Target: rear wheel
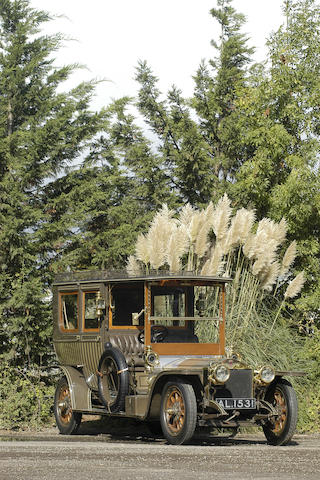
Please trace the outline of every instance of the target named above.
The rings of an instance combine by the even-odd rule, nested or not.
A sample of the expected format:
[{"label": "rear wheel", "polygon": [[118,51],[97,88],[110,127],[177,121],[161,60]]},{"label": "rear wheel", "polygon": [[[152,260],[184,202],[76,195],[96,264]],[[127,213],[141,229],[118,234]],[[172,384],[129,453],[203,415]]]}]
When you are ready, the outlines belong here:
[{"label": "rear wheel", "polygon": [[82,414],[78,412],[73,412],[71,405],[71,395],[68,383],[66,377],[62,377],[59,381],[56,389],[54,403],[54,412],[57,426],[61,434],[69,435],[76,433],[81,422]]},{"label": "rear wheel", "polygon": [[263,426],[264,433],[269,444],[274,445],[285,445],[289,443],[293,436],[296,428],[298,413],[298,407],[296,394],[291,384],[284,379],[280,379],[275,385],[271,386],[266,395],[266,400],[270,402],[277,411],[278,415]]},{"label": "rear wheel", "polygon": [[165,385],[161,399],[160,420],[163,433],[170,444],[178,445],[186,442],[191,439],[195,431],[197,415],[197,406],[195,393],[192,385],[178,379],[170,381]]}]

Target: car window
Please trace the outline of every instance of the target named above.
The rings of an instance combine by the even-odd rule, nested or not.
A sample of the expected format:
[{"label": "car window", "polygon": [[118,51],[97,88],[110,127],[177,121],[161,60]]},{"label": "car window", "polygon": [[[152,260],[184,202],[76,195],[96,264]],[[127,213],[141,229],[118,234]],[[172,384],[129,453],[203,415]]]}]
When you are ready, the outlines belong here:
[{"label": "car window", "polygon": [[[113,286],[111,291],[112,303],[112,326],[123,326],[132,327],[132,313],[140,313],[144,307],[144,296],[143,285],[139,285],[137,286],[128,287],[118,286]],[[144,325],[144,315],[142,312],[139,318],[139,325]]]},{"label": "car window", "polygon": [[193,287],[155,286],[151,287],[151,302],[152,306],[150,319],[153,333],[152,337],[155,343],[161,342],[166,343],[187,343],[191,342],[210,343],[216,343],[219,341],[221,316],[220,305],[220,290],[219,286],[195,286]]},{"label": "car window", "polygon": [[[171,290],[165,289],[155,289],[152,296],[153,300],[153,317],[182,317],[186,316],[186,295],[184,291],[180,289]],[[184,326],[186,322],[182,321],[175,321],[175,325]],[[173,320],[167,320],[167,326],[173,325]],[[156,324],[160,324],[161,320],[160,319],[153,322]]]},{"label": "car window", "polygon": [[63,330],[69,331],[73,331],[78,330],[78,293],[61,293],[60,298],[60,312],[61,326]]},{"label": "car window", "polygon": [[97,315],[97,292],[96,291],[92,292],[84,292],[84,328],[86,330],[95,330],[99,329],[99,318]]}]

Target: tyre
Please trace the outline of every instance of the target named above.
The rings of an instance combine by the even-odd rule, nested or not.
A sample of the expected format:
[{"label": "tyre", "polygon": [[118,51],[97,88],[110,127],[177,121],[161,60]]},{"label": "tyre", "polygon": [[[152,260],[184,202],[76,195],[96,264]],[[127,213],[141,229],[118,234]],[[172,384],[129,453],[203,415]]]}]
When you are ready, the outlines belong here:
[{"label": "tyre", "polygon": [[106,407],[109,413],[115,413],[124,410],[125,404],[125,398],[128,394],[129,390],[129,377],[128,366],[124,356],[118,348],[114,347],[110,347],[105,350],[100,359],[98,370],[98,385],[99,395],[102,402]]},{"label": "tyre", "polygon": [[197,416],[197,406],[195,393],[192,385],[182,380],[178,379],[167,382],[164,388],[161,400],[160,415],[160,420],[163,433],[170,444],[179,445],[186,442],[191,439],[195,431]]},{"label": "tyre", "polygon": [[289,443],[293,436],[296,428],[298,415],[298,407],[296,394],[290,382],[284,379],[280,379],[278,382],[271,386],[266,395],[265,399],[273,405],[278,412],[278,416],[264,425],[263,430],[268,443],[271,445],[285,445]]},{"label": "tyre", "polygon": [[71,395],[68,383],[66,377],[62,377],[59,381],[56,388],[54,400],[54,412],[56,423],[61,434],[68,435],[74,434],[76,433],[81,422],[82,414],[78,412],[73,412],[71,405]]}]

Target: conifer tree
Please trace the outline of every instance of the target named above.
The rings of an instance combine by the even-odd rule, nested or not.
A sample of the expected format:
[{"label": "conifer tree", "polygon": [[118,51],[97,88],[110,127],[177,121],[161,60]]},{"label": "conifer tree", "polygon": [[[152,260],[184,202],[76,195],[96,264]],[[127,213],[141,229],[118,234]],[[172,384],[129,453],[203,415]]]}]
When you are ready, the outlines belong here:
[{"label": "conifer tree", "polygon": [[173,86],[168,93],[166,99],[162,100],[161,93],[158,88],[158,79],[153,74],[146,62],[139,62],[136,78],[140,85],[137,105],[146,122],[151,128],[152,132],[157,138],[157,147],[162,167],[170,182],[170,188],[180,202],[188,201],[194,204],[201,204],[207,201],[212,192],[210,178],[210,158],[208,154],[208,147],[199,130],[197,123],[192,117],[189,106],[178,88]]},{"label": "conifer tree", "polygon": [[192,104],[199,116],[202,135],[210,146],[210,154],[213,166],[212,179],[216,187],[221,193],[229,190],[229,182],[234,181],[235,174],[246,157],[245,147],[242,143],[242,126],[237,104],[244,94],[248,75],[248,69],[251,62],[251,56],[254,50],[247,45],[248,40],[241,30],[245,22],[245,17],[232,7],[232,0],[217,0],[217,8],[212,9],[210,13],[220,26],[220,35],[218,43],[212,40],[212,46],[217,50],[217,56],[214,60],[210,60],[208,66],[203,60],[194,78],[195,82],[195,90]]},{"label": "conifer tree", "polygon": [[[101,127],[103,114],[92,114],[87,107],[94,89],[94,83],[81,84],[68,93],[58,93],[57,88],[74,70],[73,66],[55,68],[53,56],[63,40],[60,34],[50,36],[42,35],[39,29],[51,19],[49,13],[32,9],[27,0],[2,0],[0,5],[0,228],[0,330],[1,354],[15,362],[36,361],[47,351],[47,344],[50,333],[50,317],[48,299],[48,272],[45,267],[48,262],[47,243],[51,239],[44,236],[45,226],[52,222],[53,210],[48,207],[50,200],[47,196],[48,185],[54,181],[56,175],[62,175],[66,166],[75,161]],[[68,229],[74,219],[68,218],[62,228]],[[54,191],[55,196],[61,197],[62,191]]]},{"label": "conifer tree", "polygon": [[[152,151],[150,141],[145,138],[141,128],[137,126],[133,115],[128,112],[131,102],[129,98],[125,97],[113,102],[106,110],[107,121],[101,134],[94,140],[79,167],[45,187],[46,197],[50,199],[48,207],[52,215],[52,221],[45,226],[43,231],[47,244],[49,262],[54,270],[87,268],[120,269],[124,267],[127,256],[132,253],[137,232],[145,230],[154,211],[165,201],[174,202],[165,172],[161,169],[161,163],[158,156]],[[77,219],[73,224],[69,219]]]},{"label": "conifer tree", "polygon": [[182,201],[188,201],[194,205],[203,205],[229,188],[229,182],[233,181],[237,170],[244,160],[246,153],[242,140],[241,121],[236,105],[239,96],[243,94],[247,77],[247,71],[253,49],[247,47],[247,38],[240,31],[245,20],[243,15],[237,13],[231,6],[231,0],[218,0],[218,9],[212,9],[211,14],[221,27],[220,43],[211,42],[218,52],[217,60],[211,60],[209,66],[202,62],[195,77],[195,90],[193,98],[189,101],[183,98],[179,89],[174,86],[168,93],[166,99],[162,99],[157,83],[157,79],[145,62],[140,62],[136,77],[141,86],[139,93],[138,106],[147,123],[159,140],[159,150],[162,154],[164,166],[171,180],[172,187],[178,194]]},{"label": "conifer tree", "polygon": [[319,104],[320,8],[315,0],[286,0],[283,4],[285,22],[270,38],[268,44],[269,50],[267,68],[262,70],[250,87],[251,94],[247,96],[239,108],[248,128],[243,131],[243,141],[251,146],[251,153],[241,167],[237,175],[233,190],[233,194],[242,205],[254,204],[259,219],[266,215],[276,220],[286,217],[289,228],[289,239],[297,239],[299,256],[296,267],[305,269],[307,280],[304,295],[296,304],[300,318],[319,317],[318,309],[320,294],[319,272],[320,268],[320,251],[319,154],[320,141],[319,132]]}]

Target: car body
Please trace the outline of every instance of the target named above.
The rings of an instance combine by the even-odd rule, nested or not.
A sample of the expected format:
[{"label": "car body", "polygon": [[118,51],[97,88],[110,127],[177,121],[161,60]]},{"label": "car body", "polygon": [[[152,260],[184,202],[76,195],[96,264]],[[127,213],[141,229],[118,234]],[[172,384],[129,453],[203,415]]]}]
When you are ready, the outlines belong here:
[{"label": "car body", "polygon": [[83,414],[93,414],[135,418],[147,422],[151,429],[160,429],[170,444],[179,444],[190,441],[197,427],[236,429],[241,426],[261,425],[269,443],[275,445],[288,444],[295,430],[297,419],[297,400],[292,386],[283,376],[296,373],[276,371],[268,364],[257,369],[245,364],[236,353],[228,352],[225,346],[225,320],[226,287],[232,280],[228,278],[203,276],[190,273],[174,274],[158,273],[136,277],[104,271],[84,271],[57,275],[53,286],[54,348],[64,374],[57,385],[54,408],[57,424],[61,433],[71,434],[76,432]]}]

